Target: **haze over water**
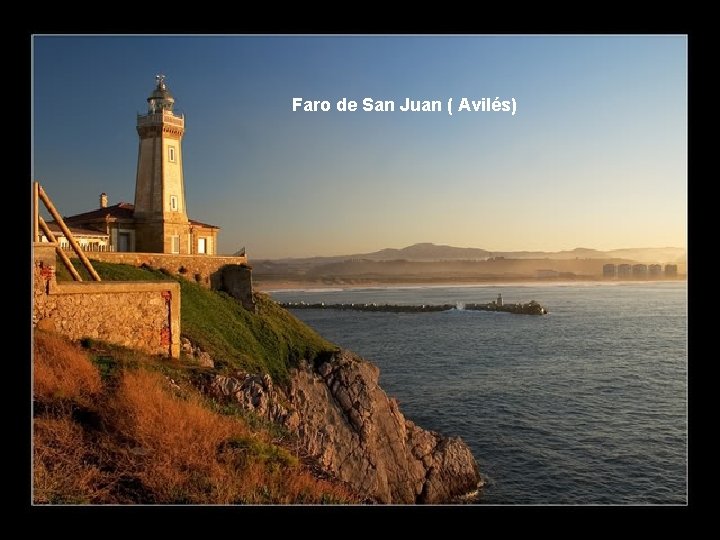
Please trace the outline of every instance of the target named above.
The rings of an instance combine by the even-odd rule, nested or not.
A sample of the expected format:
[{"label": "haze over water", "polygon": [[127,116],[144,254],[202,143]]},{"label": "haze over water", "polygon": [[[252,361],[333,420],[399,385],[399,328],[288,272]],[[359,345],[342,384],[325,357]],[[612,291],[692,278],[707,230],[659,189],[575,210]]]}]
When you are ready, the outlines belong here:
[{"label": "haze over water", "polygon": [[544,317],[465,311],[402,314],[323,310],[294,310],[295,314],[336,344],[353,350],[381,367],[380,383],[389,395],[397,397],[405,415],[423,427],[461,438],[470,446],[487,481],[481,502],[503,504],[570,504],[685,503],[687,490],[687,287],[685,282],[596,284],[556,286],[482,286],[271,292],[277,301],[430,304],[488,302],[501,292],[506,302],[537,300],[551,311]]}]

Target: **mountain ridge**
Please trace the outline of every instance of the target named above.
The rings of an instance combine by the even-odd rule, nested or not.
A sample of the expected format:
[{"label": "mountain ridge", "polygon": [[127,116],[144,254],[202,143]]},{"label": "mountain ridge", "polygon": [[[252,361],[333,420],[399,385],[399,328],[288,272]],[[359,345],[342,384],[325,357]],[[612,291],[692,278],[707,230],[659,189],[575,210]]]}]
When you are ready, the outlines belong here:
[{"label": "mountain ridge", "polygon": [[599,250],[592,248],[577,247],[571,250],[551,251],[490,251],[482,248],[462,247],[422,242],[401,248],[384,248],[374,252],[333,256],[323,256],[269,259],[258,259],[258,262],[315,264],[344,261],[350,259],[362,259],[380,261],[404,259],[418,261],[459,260],[482,260],[490,258],[525,259],[567,259],[584,258],[611,259],[615,258],[630,259],[640,262],[655,263],[672,263],[683,262],[687,256],[685,248],[674,247],[646,248],[621,248],[609,250]]}]

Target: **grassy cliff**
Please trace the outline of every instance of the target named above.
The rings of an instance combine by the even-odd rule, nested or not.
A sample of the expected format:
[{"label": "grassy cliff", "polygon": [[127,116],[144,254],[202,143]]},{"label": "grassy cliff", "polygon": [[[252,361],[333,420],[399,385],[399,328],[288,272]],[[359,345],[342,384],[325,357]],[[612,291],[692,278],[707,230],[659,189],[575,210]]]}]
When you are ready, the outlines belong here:
[{"label": "grassy cliff", "polygon": [[[288,370],[301,359],[313,360],[318,354],[334,350],[335,346],[323,338],[287,311],[276,305],[267,295],[256,294],[257,312],[252,314],[231,297],[221,292],[208,290],[193,282],[153,269],[122,264],[105,263],[94,261],[93,265],[103,280],[137,281],[150,280],[177,280],[181,286],[181,334],[189,339],[211,354],[217,367],[221,369],[243,369],[253,372],[267,372],[279,383],[287,382]],[[70,279],[63,265],[58,265],[58,280]],[[72,260],[75,267],[79,269],[84,279],[90,279],[78,261]]]},{"label": "grassy cliff", "polygon": [[286,437],[278,437],[275,430],[230,407],[220,408],[180,377],[168,376],[183,371],[183,362],[169,362],[101,344],[90,344],[87,350],[57,334],[35,331],[33,382],[33,501],[38,504],[228,504],[343,503],[356,501],[351,492],[337,482],[319,478],[311,471]]},{"label": "grassy cliff", "polygon": [[[34,335],[33,399],[33,447],[34,503],[67,504],[181,503],[200,504],[335,503],[357,502],[355,496],[338,482],[318,477],[304,460],[290,434],[235,405],[217,403],[196,390],[197,372],[224,372],[240,370],[270,374],[279,384],[288,380],[289,369],[301,359],[311,360],[336,348],[265,295],[256,295],[257,311],[252,313],[226,294],[205,289],[195,283],[151,268],[95,262],[94,266],[104,281],[177,280],[181,286],[181,333],[214,357],[215,369],[202,368],[189,356],[172,361],[88,339],[76,344],[61,336],[37,330]],[[58,281],[71,279],[64,268],[58,266]],[[89,279],[81,265],[73,260],[85,279]]]}]

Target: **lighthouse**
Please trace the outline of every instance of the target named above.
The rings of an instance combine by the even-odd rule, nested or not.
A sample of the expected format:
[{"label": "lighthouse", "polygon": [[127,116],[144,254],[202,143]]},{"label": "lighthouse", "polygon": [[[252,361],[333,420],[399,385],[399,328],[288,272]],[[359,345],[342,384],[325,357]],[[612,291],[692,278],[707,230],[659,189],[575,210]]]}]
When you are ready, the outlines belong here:
[{"label": "lighthouse", "polygon": [[173,111],[175,101],[166,84],[164,75],[156,75],[154,88],[147,100],[147,112],[136,116],[136,129],[139,136],[134,204],[121,201],[110,205],[108,191],[100,194],[99,207],[93,210],[64,218],[67,224],[75,227],[104,233],[99,242],[94,233],[92,239],[108,251],[158,253],[185,255],[216,255],[219,227],[188,218],[184,186],[182,141],[185,130],[185,117]]},{"label": "lighthouse", "polygon": [[137,130],[139,141],[134,206],[137,251],[184,254],[190,254],[193,250],[185,201],[182,152],[182,140],[185,130],[185,117],[173,111],[175,101],[166,84],[164,75],[157,75],[155,88],[147,99],[147,113],[137,115]]}]

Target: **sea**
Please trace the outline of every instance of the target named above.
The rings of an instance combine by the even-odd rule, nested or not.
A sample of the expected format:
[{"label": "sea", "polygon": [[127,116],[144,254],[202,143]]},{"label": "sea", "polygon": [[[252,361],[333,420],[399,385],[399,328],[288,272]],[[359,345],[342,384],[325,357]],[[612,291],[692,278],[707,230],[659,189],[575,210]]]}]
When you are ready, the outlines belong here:
[{"label": "sea", "polygon": [[[459,436],[471,447],[485,482],[477,503],[504,505],[642,505],[687,503],[688,410],[687,373],[687,286],[685,281],[657,282],[538,283],[477,286],[422,286],[270,291],[271,297],[280,302],[410,304],[455,304],[457,308],[443,312],[401,313],[296,309],[292,313],[335,344],[352,350],[380,367],[380,384],[388,395],[398,398],[401,411],[418,425],[448,436]],[[487,303],[500,294],[506,304],[537,300],[550,311],[546,316],[463,310],[465,303]]]}]

